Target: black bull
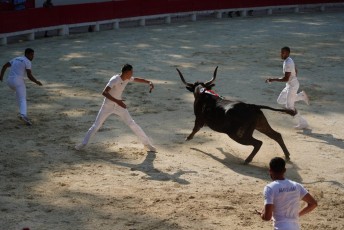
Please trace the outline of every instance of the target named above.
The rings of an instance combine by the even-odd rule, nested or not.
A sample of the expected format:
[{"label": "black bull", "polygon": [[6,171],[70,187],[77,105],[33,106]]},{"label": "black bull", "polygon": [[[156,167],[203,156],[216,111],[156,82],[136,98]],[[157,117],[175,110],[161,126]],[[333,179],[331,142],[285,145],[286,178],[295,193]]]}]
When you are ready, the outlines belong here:
[{"label": "black bull", "polygon": [[194,84],[186,82],[181,72],[177,68],[177,70],[182,81],[186,86],[189,91],[193,92],[195,98],[194,105],[194,111],[196,118],[193,130],[186,140],[191,140],[196,133],[204,126],[207,126],[213,130],[218,132],[227,134],[230,138],[239,143],[245,145],[252,145],[254,148],[250,155],[246,158],[245,163],[250,163],[261,147],[263,142],[254,138],[252,135],[255,129],[266,135],[277,142],[282,149],[287,160],[290,160],[290,155],[283,141],[281,134],[272,129],[261,109],[267,109],[282,112],[291,115],[295,115],[294,111],[286,109],[277,109],[261,105],[248,104],[238,101],[233,101],[225,99],[217,95],[210,91],[214,84],[218,67],[216,67],[213,77],[209,82],[195,82]]}]

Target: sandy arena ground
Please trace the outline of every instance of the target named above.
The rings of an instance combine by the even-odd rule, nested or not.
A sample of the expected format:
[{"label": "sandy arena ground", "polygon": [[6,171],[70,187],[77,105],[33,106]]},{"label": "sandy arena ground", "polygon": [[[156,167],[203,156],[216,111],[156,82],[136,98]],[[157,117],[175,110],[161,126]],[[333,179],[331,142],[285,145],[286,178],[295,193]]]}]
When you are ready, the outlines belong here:
[{"label": "sandy arena ground", "polygon": [[[34,48],[33,74],[44,84],[42,88],[28,81],[27,86],[29,115],[35,124],[31,127],[23,126],[16,117],[17,111],[14,96],[4,82],[0,84],[0,229],[70,229],[271,229],[272,222],[263,222],[253,211],[263,206],[262,189],[270,180],[267,172],[268,161],[275,156],[284,156],[276,142],[257,132],[253,135],[265,143],[250,165],[242,165],[253,147],[240,145],[223,135],[204,127],[190,143],[183,141],[193,127],[193,95],[187,91],[181,82],[174,68],[179,67],[189,82],[211,79],[215,66],[219,67],[215,90],[224,97],[277,107],[276,100],[285,83],[264,84],[264,79],[270,76],[282,76],[282,62],[279,56],[280,47],[287,45],[291,47],[293,57],[298,67],[301,88],[310,95],[311,106],[299,101],[296,106],[309,121],[311,129],[303,132],[294,130],[292,117],[272,111],[264,111],[272,127],[281,133],[291,154],[292,162],[288,164],[288,177],[302,183],[319,202],[319,208],[300,220],[303,229],[344,229],[344,102],[344,52],[344,12],[307,13],[215,19],[192,22],[184,21],[176,23],[72,35],[68,37],[54,37],[0,47],[0,65],[21,54],[26,47]],[[109,78],[120,70],[123,63],[132,63],[136,76],[146,77],[155,83],[156,89],[149,95],[147,85],[129,84],[124,94],[131,115],[151,138],[158,149],[158,153],[146,153],[130,129],[114,116],[110,117],[85,151],[77,152],[72,147],[80,142],[95,118],[103,99],[101,93]]]}]

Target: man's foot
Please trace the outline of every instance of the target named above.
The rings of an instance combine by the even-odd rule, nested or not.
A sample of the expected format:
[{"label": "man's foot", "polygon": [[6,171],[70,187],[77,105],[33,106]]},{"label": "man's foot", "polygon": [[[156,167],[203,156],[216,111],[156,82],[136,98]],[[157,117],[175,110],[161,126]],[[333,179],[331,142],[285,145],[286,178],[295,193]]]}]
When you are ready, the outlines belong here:
[{"label": "man's foot", "polygon": [[305,91],[300,92],[304,95],[304,100],[307,105],[310,105],[309,98]]},{"label": "man's foot", "polygon": [[75,150],[79,151],[85,148],[86,146],[87,145],[80,143],[82,144],[79,144],[75,146]]},{"label": "man's foot", "polygon": [[32,123],[28,117],[22,114],[19,114],[18,116],[20,120],[24,122],[27,126],[31,126],[32,124]]},{"label": "man's foot", "polygon": [[147,151],[152,152],[156,152],[157,151],[155,147],[152,145],[144,145],[144,147]]},{"label": "man's foot", "polygon": [[299,124],[295,126],[294,125],[294,129],[300,130],[307,129],[308,129],[309,125],[308,127],[308,124]]}]

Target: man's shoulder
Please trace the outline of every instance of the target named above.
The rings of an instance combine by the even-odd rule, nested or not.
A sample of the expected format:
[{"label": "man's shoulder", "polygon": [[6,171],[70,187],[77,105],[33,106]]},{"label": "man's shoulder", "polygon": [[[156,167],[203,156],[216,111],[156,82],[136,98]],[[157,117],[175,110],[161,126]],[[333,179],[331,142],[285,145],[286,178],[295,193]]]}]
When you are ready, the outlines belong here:
[{"label": "man's shoulder", "polygon": [[115,84],[119,82],[120,82],[121,79],[119,74],[117,74],[113,76],[109,79],[108,84]]},{"label": "man's shoulder", "polygon": [[31,61],[27,58],[24,56],[21,56],[13,58],[10,62],[19,61],[20,62],[31,63]]},{"label": "man's shoulder", "polygon": [[119,74],[115,74],[117,75],[114,75],[111,77],[109,81],[112,81],[120,79],[120,75]]},{"label": "man's shoulder", "polygon": [[284,186],[287,184],[293,183],[294,182],[288,179],[283,179],[285,180],[276,180],[271,182],[267,185],[265,186],[272,188],[274,188]]},{"label": "man's shoulder", "polygon": [[285,59],[285,62],[289,64],[294,64],[294,62],[292,58],[291,57],[287,57],[289,58]]}]

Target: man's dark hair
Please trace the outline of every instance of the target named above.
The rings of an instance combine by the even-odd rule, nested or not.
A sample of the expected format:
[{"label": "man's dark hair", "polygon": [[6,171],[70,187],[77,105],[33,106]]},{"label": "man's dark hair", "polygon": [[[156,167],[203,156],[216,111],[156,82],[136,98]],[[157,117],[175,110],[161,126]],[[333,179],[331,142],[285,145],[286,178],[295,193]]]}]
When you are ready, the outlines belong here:
[{"label": "man's dark hair", "polygon": [[122,73],[127,71],[131,71],[133,69],[132,65],[128,64],[125,64],[122,68]]},{"label": "man's dark hair", "polygon": [[282,51],[286,51],[290,53],[290,48],[286,46],[281,49]]},{"label": "man's dark hair", "polygon": [[24,55],[32,54],[30,53],[34,53],[34,50],[30,48],[26,48],[24,53],[26,54]]},{"label": "man's dark hair", "polygon": [[272,171],[276,173],[280,173],[284,172],[286,163],[284,159],[280,157],[276,157],[272,159],[271,160],[269,164],[271,172]]}]

